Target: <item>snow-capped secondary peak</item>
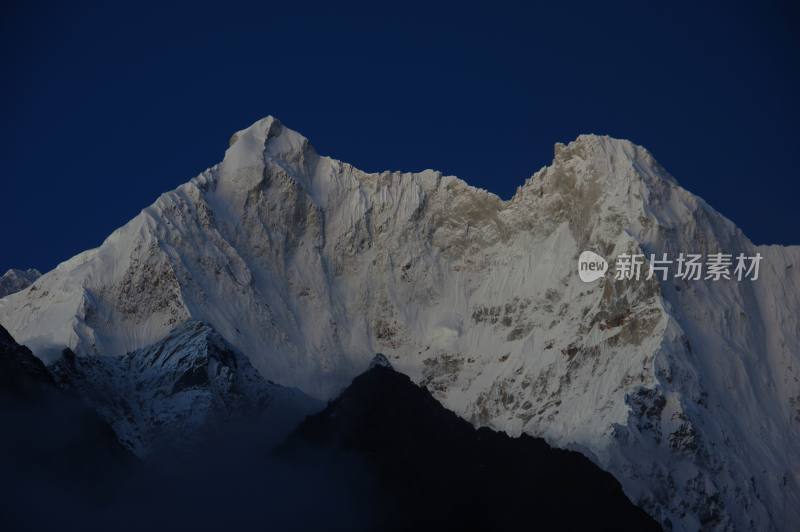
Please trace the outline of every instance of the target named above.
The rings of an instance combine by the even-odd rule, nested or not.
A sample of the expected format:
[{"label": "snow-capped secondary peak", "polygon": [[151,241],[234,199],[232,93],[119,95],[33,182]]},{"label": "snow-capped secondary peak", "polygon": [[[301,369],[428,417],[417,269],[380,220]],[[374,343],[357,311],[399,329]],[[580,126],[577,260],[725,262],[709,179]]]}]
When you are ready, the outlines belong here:
[{"label": "snow-capped secondary peak", "polygon": [[[184,320],[203,320],[268,378],[325,400],[343,387],[381,351],[395,368],[429,389],[442,404],[477,425],[547,438],[551,444],[580,450],[619,478],[629,497],[665,525],[677,530],[800,528],[800,338],[800,247],[754,246],[735,225],[677,183],[645,149],[623,140],[588,134],[557,148],[553,163],[535,173],[508,202],[438,171],[365,173],[348,164],[316,153],[306,138],[269,117],[235,134],[222,162],[160,198],[95,249],[76,256],[40,278],[33,287],[0,300],[0,323],[46,361],[57,358],[65,345],[80,355],[122,355],[157,342]],[[585,249],[609,259],[621,254],[738,253],[764,256],[759,280],[754,282],[617,280],[610,274],[590,285],[581,281],[574,264]]]},{"label": "snow-capped secondary peak", "polygon": [[605,197],[614,199],[620,208],[619,200],[623,198],[634,204],[633,199],[650,192],[657,193],[661,188],[677,186],[677,181],[657,162],[649,151],[627,140],[597,135],[580,135],[577,139],[567,144],[559,143],[555,144],[553,162],[526,181],[521,190],[522,195],[550,193],[573,193],[577,190],[589,194],[602,192]]},{"label": "snow-capped secondary peak", "polygon": [[384,354],[380,353],[377,353],[370,362],[369,368],[381,367],[386,368],[393,369],[391,364]]},{"label": "snow-capped secondary peak", "polygon": [[37,269],[31,269],[26,270],[14,269],[10,269],[0,277],[0,298],[23,290],[31,285],[37,279],[42,275]]},{"label": "snow-capped secondary peak", "polygon": [[250,363],[207,324],[190,320],[173,330],[162,340],[151,346],[117,357],[77,357],[68,349],[50,370],[61,387],[75,392],[98,411],[114,429],[122,443],[135,454],[142,457],[161,447],[179,446],[184,448],[200,441],[215,431],[224,430],[227,423],[236,420],[248,420],[261,425],[274,433],[270,436],[277,441],[305,416],[321,408],[321,404],[297,390],[283,387],[265,380]]}]

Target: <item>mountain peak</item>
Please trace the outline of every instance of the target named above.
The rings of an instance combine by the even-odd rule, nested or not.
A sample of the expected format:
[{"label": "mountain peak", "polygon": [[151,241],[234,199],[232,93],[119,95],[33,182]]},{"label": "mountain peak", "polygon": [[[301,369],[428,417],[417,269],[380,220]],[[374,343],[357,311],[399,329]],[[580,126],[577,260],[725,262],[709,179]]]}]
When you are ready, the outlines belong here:
[{"label": "mountain peak", "polygon": [[32,268],[24,270],[12,268],[0,277],[0,298],[1,298],[25,289],[42,275],[37,269]]},{"label": "mountain peak", "polygon": [[302,152],[310,147],[308,139],[299,133],[287,127],[278,119],[269,115],[252,124],[248,127],[233,134],[230,140],[223,164],[232,165],[241,168],[260,163],[264,156],[279,157],[285,157]]},{"label": "mountain peak", "polygon": [[51,367],[55,380],[62,388],[73,391],[106,416],[123,444],[136,455],[144,457],[160,447],[197,443],[210,432],[232,421],[255,420],[277,436],[286,432],[293,422],[318,409],[320,405],[298,390],[281,386],[263,378],[245,357],[223,339],[209,324],[196,320],[190,320],[173,329],[164,339],[150,346],[119,356],[76,357],[66,350],[61,360]]},{"label": "mountain peak", "polygon": [[675,180],[656,160],[649,150],[629,140],[611,137],[607,135],[582,134],[568,144],[559,143],[555,144],[553,166],[569,165],[587,167],[595,171],[589,174],[604,174],[609,177],[615,177],[664,180],[674,184]]},{"label": "mountain peak", "polygon": [[381,353],[376,353],[369,365],[370,369],[378,367],[388,368],[389,369],[393,369],[392,365],[386,357],[386,356]]},{"label": "mountain peak", "polygon": [[[571,197],[586,196],[594,200],[605,197],[613,207],[635,208],[637,218],[641,212],[641,199],[649,195],[650,191],[660,192],[679,183],[663,168],[649,151],[629,140],[616,138],[606,135],[582,134],[566,144],[561,142],[554,144],[554,156],[552,162],[538,171],[516,190],[515,201],[532,200],[543,195]],[[591,209],[581,206],[585,217],[591,213]]]},{"label": "mountain peak", "polygon": [[252,191],[264,184],[265,168],[270,168],[297,176],[304,173],[307,163],[316,159],[316,153],[306,137],[282,124],[278,119],[272,116],[268,116],[255,122],[248,127],[233,134],[223,160],[216,168],[215,174],[220,178],[216,185],[217,191],[229,206],[241,208]]},{"label": "mountain peak", "polygon": [[637,151],[647,151],[646,149],[627,139],[613,137],[608,135],[590,134],[579,134],[575,139],[565,144],[560,142],[555,144],[555,156],[558,157],[566,148],[568,154],[570,149],[576,150],[581,147],[584,149],[594,149],[596,155],[606,154],[617,154],[625,156],[627,158],[633,158]]}]

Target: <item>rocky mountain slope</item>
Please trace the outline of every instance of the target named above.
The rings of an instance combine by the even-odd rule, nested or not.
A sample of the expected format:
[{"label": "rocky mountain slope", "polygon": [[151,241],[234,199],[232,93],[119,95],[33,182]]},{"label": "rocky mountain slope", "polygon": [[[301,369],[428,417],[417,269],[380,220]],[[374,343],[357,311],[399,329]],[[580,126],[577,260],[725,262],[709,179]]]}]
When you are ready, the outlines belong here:
[{"label": "rocky mountain slope", "polygon": [[377,355],[378,362],[356,378],[323,412],[306,418],[280,450],[280,454],[301,461],[305,453],[330,453],[327,459],[338,461],[338,456],[362,458],[376,486],[372,530],[457,530],[514,531],[532,527],[542,530],[629,530],[638,532],[661,529],[655,522],[626,498],[618,482],[577,452],[553,449],[542,440],[525,435],[517,438],[486,428],[477,429],[440,405],[428,392],[394,370],[382,355]]},{"label": "rocky mountain slope", "polygon": [[4,297],[10,294],[15,293],[28,287],[37,279],[42,275],[38,270],[34,269],[21,270],[17,269],[10,269],[0,277],[0,298]]},{"label": "rocky mountain slope", "polygon": [[142,459],[155,451],[189,451],[192,446],[202,445],[215,436],[221,437],[228,432],[232,423],[245,423],[270,434],[272,441],[279,441],[307,415],[321,409],[323,404],[294,389],[283,387],[265,380],[241,353],[233,348],[209,326],[200,322],[188,321],[172,331],[162,340],[150,346],[116,357],[106,356],[78,357],[69,349],[50,369],[58,386],[75,393],[95,409],[113,428],[123,445]]},{"label": "rocky mountain slope", "polygon": [[[156,342],[187,318],[207,322],[268,377],[322,399],[333,395],[364,367],[374,351],[386,352],[394,366],[428,388],[443,405],[478,426],[543,437],[552,445],[579,450],[619,479],[627,495],[669,530],[792,530],[800,523],[800,247],[754,246],[735,225],[679,185],[646,150],[627,141],[585,134],[568,145],[557,144],[553,163],[532,175],[509,201],[434,171],[368,173],[315,152],[307,140],[270,116],[235,134],[222,162],[160,198],[100,245],[63,263],[24,290],[0,300],[0,322],[45,361],[56,360],[65,345],[79,355],[121,355]],[[579,280],[575,262],[583,249],[611,258],[623,253],[760,253],[764,258],[757,281],[614,280],[610,275],[590,285]]]}]

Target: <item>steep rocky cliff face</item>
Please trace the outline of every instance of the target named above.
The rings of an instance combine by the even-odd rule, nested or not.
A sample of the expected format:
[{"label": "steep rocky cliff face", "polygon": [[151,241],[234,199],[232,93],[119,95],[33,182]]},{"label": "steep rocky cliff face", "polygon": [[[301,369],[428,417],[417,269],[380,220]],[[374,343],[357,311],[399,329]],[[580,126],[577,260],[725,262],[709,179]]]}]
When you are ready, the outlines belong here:
[{"label": "steep rocky cliff face", "polygon": [[[345,163],[317,154],[306,139],[269,116],[234,135],[222,162],[160,198],[96,248],[68,260],[24,290],[0,300],[0,322],[45,361],[55,360],[65,346],[83,355],[121,355],[156,342],[188,318],[207,322],[265,376],[320,398],[331,397],[365,366],[375,351],[385,352],[395,367],[429,389],[442,404],[476,425],[544,437],[553,445],[579,450],[620,479],[627,495],[670,529],[790,530],[800,525],[800,317],[800,247],[754,246],[735,225],[679,185],[646,150],[626,141],[588,134],[556,149],[554,161],[528,179],[508,202],[435,171],[365,173]],[[575,262],[584,249],[612,258],[623,253],[762,253],[760,278],[754,281],[616,280],[610,275],[590,285],[579,280]]]}]

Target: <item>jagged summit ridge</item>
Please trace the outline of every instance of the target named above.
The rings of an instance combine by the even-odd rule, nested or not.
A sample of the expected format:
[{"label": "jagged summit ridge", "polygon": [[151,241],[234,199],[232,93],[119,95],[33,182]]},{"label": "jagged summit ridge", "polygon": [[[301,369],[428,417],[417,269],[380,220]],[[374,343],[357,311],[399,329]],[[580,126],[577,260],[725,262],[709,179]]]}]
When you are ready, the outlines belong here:
[{"label": "jagged summit ridge", "polygon": [[[347,164],[317,154],[307,138],[285,126],[275,117],[267,116],[233,135],[222,164],[227,174],[237,180],[248,169],[260,167],[261,158],[268,158],[291,170],[302,170],[303,165],[310,167],[320,163]],[[614,167],[606,175],[634,180],[644,178],[655,180],[662,179],[677,185],[674,178],[660,166],[648,150],[628,140],[614,138],[607,135],[582,134],[568,144],[556,143],[554,147],[554,164],[574,162],[580,160],[584,165],[599,164],[608,164]],[[381,172],[367,175],[397,174],[412,180],[420,177],[435,186],[443,179],[447,182],[456,181],[461,185],[496,198],[502,203],[513,202],[513,198],[505,201],[488,191],[472,186],[453,176],[446,176],[435,170],[428,169],[418,172]],[[293,172],[295,178],[304,172]],[[536,182],[532,177],[525,184]],[[626,170],[636,167],[634,172]]]},{"label": "jagged summit ridge", "polygon": [[[27,290],[0,300],[0,322],[44,359],[56,357],[66,345],[80,355],[122,355],[158,341],[188,318],[207,322],[269,378],[324,399],[340,389],[380,351],[399,370],[427,387],[444,405],[477,425],[545,437],[554,445],[579,449],[619,478],[629,496],[661,521],[681,530],[745,528],[779,529],[779,509],[790,508],[783,521],[800,523],[797,468],[800,321],[800,250],[796,247],[755,247],[732,223],[682,187],[644,150],[626,141],[587,135],[565,146],[508,201],[434,171],[365,173],[346,163],[317,154],[305,138],[269,117],[236,134],[223,161],[155,202],[95,249],[66,261]],[[761,253],[766,258],[757,283],[616,282],[610,277],[589,286],[579,280],[573,266],[582,250],[592,250],[608,258],[624,252]]]}]

